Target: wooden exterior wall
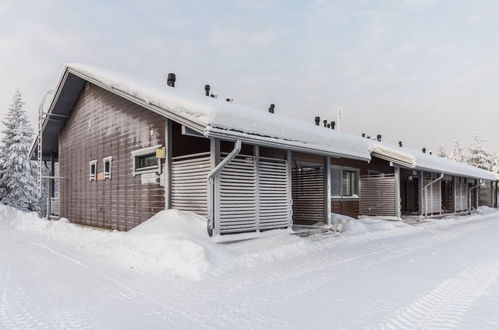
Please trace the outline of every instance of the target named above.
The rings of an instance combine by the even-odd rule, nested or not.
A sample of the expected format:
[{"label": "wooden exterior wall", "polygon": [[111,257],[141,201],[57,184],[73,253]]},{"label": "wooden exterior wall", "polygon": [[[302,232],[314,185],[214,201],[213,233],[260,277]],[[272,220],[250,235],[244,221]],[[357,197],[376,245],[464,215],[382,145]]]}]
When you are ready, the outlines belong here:
[{"label": "wooden exterior wall", "polygon": [[[133,166],[131,152],[135,150],[160,144],[164,145],[165,118],[94,85],[87,83],[72,111],[71,115],[60,135],[59,156],[61,176],[68,179],[60,181],[61,216],[80,224],[120,230],[129,230],[165,208],[164,188],[158,183],[142,184],[140,174],[134,177],[132,171]],[[98,160],[97,173],[103,172],[103,158],[112,156],[111,180],[103,180],[89,181],[89,161]]]}]

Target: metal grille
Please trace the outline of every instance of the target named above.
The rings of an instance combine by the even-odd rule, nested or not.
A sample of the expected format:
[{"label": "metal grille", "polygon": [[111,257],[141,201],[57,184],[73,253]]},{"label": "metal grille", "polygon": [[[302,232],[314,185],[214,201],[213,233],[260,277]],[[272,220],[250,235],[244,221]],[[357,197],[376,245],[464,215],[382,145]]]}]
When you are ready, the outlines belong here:
[{"label": "metal grille", "polygon": [[[437,213],[441,213],[442,211],[441,181],[437,181],[431,185],[426,188],[426,193],[423,197],[423,212],[427,212],[429,214]],[[431,176],[424,178],[425,185],[437,178],[437,176],[432,174]],[[426,208],[426,204],[428,205]]]},{"label": "metal grille", "polygon": [[55,216],[59,216],[60,214],[60,207],[59,198],[51,198],[51,215]]},{"label": "metal grille", "polygon": [[325,179],[323,166],[319,165],[300,165],[300,164],[293,168],[292,192],[293,200],[293,221],[296,222],[314,223],[324,221],[325,209]]},{"label": "metal grille", "polygon": [[468,202],[467,185],[465,179],[461,178],[458,178],[456,184],[456,211],[464,211],[468,209]]},{"label": "metal grille", "polygon": [[258,229],[257,224],[257,179],[255,157],[243,155],[239,155],[226,165],[220,173],[220,209],[219,222],[220,234],[255,231]]},{"label": "metal grille", "polygon": [[260,230],[280,228],[287,228],[291,223],[291,217],[289,181],[289,175],[287,161],[276,159],[260,157],[258,170],[259,172],[259,226]]},{"label": "metal grille", "polygon": [[490,182],[486,182],[481,185],[479,189],[479,205],[482,206],[487,206],[492,207],[492,187]]},{"label": "metal grille", "polygon": [[191,155],[172,158],[171,181],[171,202],[173,208],[185,211],[191,211],[203,216],[207,216],[207,177],[210,170],[210,158],[209,153],[200,153]]},{"label": "metal grille", "polygon": [[386,174],[384,175],[379,175],[361,176],[360,178],[359,215],[381,216],[397,216],[397,186],[396,177],[392,174]]}]

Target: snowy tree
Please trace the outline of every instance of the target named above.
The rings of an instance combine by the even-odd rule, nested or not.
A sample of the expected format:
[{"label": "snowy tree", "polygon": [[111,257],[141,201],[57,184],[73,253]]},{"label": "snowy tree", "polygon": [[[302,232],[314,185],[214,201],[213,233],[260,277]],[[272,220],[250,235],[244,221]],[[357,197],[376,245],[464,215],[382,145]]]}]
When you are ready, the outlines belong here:
[{"label": "snowy tree", "polygon": [[492,159],[491,161],[491,156],[483,147],[482,142],[483,142],[477,134],[475,134],[472,139],[472,143],[468,146],[469,154],[467,161],[469,165],[473,166],[487,170],[491,170],[493,166]]},{"label": "snowy tree", "polygon": [[496,173],[499,173],[499,150],[496,150],[493,155],[493,166],[492,171]]},{"label": "snowy tree", "polygon": [[448,156],[444,146],[442,145],[441,144],[438,148],[436,156],[437,155],[439,157],[444,158],[448,158]]},{"label": "snowy tree", "polygon": [[453,150],[449,157],[451,159],[458,162],[464,163],[466,162],[466,158],[464,150],[462,146],[461,145],[460,141],[456,140],[454,140],[453,142],[454,148],[453,146]]},{"label": "snowy tree", "polygon": [[25,211],[34,211],[38,209],[38,204],[36,180],[36,164],[29,160],[29,152],[33,136],[33,130],[27,118],[26,113],[23,107],[24,103],[20,92],[18,90],[14,95],[13,100],[5,119],[2,123],[5,127],[3,131],[2,148],[0,156],[2,160],[0,171],[0,184],[5,190],[5,195],[2,199],[2,203],[19,209]]}]

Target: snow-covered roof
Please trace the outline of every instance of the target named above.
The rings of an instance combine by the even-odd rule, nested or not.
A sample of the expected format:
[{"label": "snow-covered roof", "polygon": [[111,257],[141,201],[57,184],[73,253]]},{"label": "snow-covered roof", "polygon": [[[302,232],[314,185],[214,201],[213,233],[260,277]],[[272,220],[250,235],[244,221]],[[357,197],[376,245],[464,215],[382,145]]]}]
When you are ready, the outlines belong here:
[{"label": "snow-covered roof", "polygon": [[387,159],[395,163],[421,170],[443,173],[453,175],[490,180],[499,180],[499,175],[498,174],[465,164],[448,159],[413,150],[407,148],[399,147],[371,140],[369,140],[371,144],[370,148],[373,156],[376,156]]},{"label": "snow-covered roof", "polygon": [[164,113],[165,117],[175,119],[208,137],[222,137],[279,146],[285,146],[291,149],[302,149],[308,151],[367,160],[370,160],[369,144],[366,140],[354,135],[317,126],[312,123],[308,123],[283,116],[221,100],[191,93],[184,91],[179,88],[172,88],[162,84],[152,84],[119,73],[82,64],[66,64],[68,71],[115,93],[120,93],[133,101],[138,102],[146,107],[150,106]]}]

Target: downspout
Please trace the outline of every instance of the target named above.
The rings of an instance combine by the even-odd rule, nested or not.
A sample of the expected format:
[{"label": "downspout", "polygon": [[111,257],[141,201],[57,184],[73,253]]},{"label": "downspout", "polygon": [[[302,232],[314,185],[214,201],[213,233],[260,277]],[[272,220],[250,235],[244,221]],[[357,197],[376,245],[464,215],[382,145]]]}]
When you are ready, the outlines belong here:
[{"label": "downspout", "polygon": [[471,193],[473,189],[475,189],[479,187],[481,183],[479,181],[479,183],[471,187],[468,192],[468,208],[469,208],[468,210],[471,215]]},{"label": "downspout", "polygon": [[235,142],[234,149],[214,168],[209,172],[207,182],[208,180],[208,186],[210,193],[211,197],[209,201],[209,210],[207,226],[207,230],[210,237],[213,236],[214,226],[215,209],[215,205],[217,200],[214,196],[215,188],[215,178],[225,166],[237,156],[241,150],[241,140],[236,140]]},{"label": "downspout", "polygon": [[432,181],[425,185],[423,189],[424,191],[425,200],[424,198],[425,204],[425,217],[427,217],[428,213],[428,207],[427,192],[427,188],[431,185],[439,181],[444,177],[444,173],[441,173],[439,177],[436,179]]}]

